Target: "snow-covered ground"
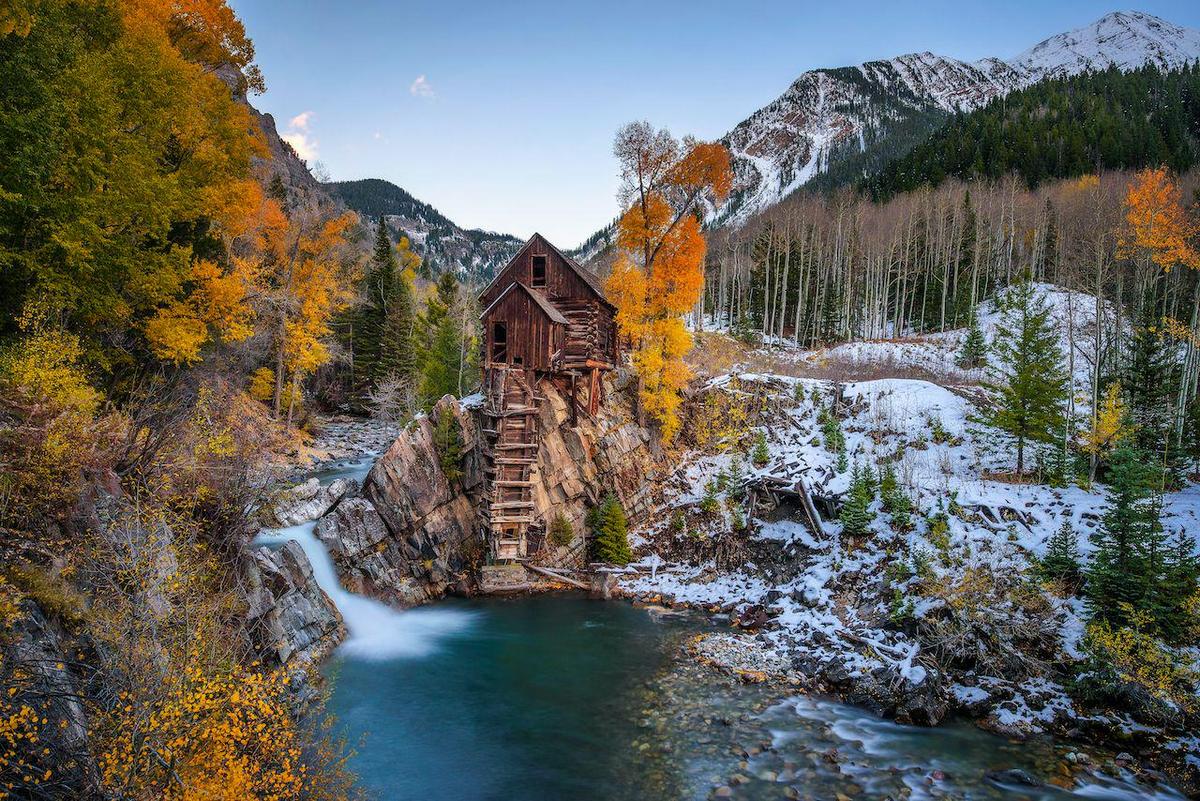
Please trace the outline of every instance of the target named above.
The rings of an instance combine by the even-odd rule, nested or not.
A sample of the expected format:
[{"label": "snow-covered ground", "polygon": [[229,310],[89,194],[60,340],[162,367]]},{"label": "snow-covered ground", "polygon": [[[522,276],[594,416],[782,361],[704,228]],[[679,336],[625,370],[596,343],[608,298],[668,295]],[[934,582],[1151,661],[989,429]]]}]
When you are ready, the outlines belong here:
[{"label": "snow-covered ground", "polygon": [[[885,670],[918,690],[938,664],[911,633],[914,622],[931,622],[947,614],[972,615],[1053,641],[1058,654],[1046,663],[1067,664],[1079,658],[1085,611],[1079,599],[1060,599],[1044,588],[1022,607],[1014,606],[1015,586],[1033,586],[1026,579],[1052,533],[1066,520],[1070,521],[1085,559],[1092,549],[1088,535],[1098,527],[1105,504],[1104,490],[1016,483],[991,478],[1013,470],[1016,455],[1003,435],[981,422],[978,408],[968,395],[924,380],[892,378],[841,384],[841,426],[846,446],[845,462],[823,445],[819,413],[833,404],[839,387],[828,380],[745,372],[710,379],[709,390],[767,395],[767,410],[759,427],[769,442],[770,460],[761,468],[733,453],[691,453],[675,475],[668,503],[653,525],[635,533],[641,560],[622,580],[627,592],[738,613],[762,607],[771,620],[758,636],[781,652],[801,656],[810,664],[841,665],[852,677]],[[847,541],[837,520],[824,520],[816,533],[794,518],[755,520],[752,535],[781,549],[783,569],[765,570],[753,563],[728,572],[706,565],[671,564],[657,552],[674,536],[665,522],[678,510],[696,511],[707,485],[731,474],[735,457],[749,479],[769,477],[790,486],[802,479],[816,497],[837,497],[846,491],[854,467],[892,464],[900,483],[915,504],[911,531],[894,530],[877,497],[871,535],[863,541]],[[1024,734],[1091,723],[1131,731],[1138,726],[1127,717],[1091,718],[1074,706],[1050,670],[1031,663],[1017,671],[942,675],[951,704],[988,719],[995,730]],[[1164,516],[1167,527],[1200,530],[1200,486],[1191,486],[1166,498]],[[954,354],[957,334],[930,339],[929,353]],[[1196,742],[1184,738],[1174,744],[1200,757]],[[932,519],[941,514],[947,530],[935,532]],[[841,347],[862,354],[873,342]],[[883,352],[908,354],[902,343]],[[911,625],[896,625],[899,615]],[[995,325],[987,313],[983,325]]]}]

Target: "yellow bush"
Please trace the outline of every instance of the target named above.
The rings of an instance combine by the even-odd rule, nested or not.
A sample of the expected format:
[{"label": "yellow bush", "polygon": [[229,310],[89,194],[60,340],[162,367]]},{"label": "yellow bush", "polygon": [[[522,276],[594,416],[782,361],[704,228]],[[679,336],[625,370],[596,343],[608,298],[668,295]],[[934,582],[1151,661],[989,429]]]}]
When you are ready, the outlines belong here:
[{"label": "yellow bush", "polygon": [[1126,610],[1132,623],[1130,627],[1114,628],[1104,622],[1093,622],[1087,626],[1084,643],[1088,651],[1101,663],[1111,667],[1122,681],[1138,685],[1159,699],[1187,708],[1195,708],[1196,700],[1193,689],[1200,677],[1158,640],[1143,631],[1143,627],[1148,622],[1146,613],[1134,611],[1131,607]]},{"label": "yellow bush", "polygon": [[4,452],[5,469],[0,472],[0,523],[16,529],[32,529],[45,520],[63,517],[77,499],[82,469],[95,465],[105,453],[116,416],[97,422],[102,395],[90,385],[81,364],[82,350],[78,337],[48,324],[40,312],[27,312],[19,323],[25,335],[0,355],[0,408],[5,419],[0,428],[0,451]]}]

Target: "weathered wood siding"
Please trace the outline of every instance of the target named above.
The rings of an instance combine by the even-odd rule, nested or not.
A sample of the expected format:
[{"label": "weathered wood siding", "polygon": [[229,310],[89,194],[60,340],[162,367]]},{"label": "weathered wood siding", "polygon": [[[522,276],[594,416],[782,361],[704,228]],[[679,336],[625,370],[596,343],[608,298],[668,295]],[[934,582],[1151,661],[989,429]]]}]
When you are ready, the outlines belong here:
[{"label": "weathered wood siding", "polygon": [[557,369],[554,358],[562,348],[564,333],[563,326],[550,319],[547,315],[527,293],[518,289],[507,294],[483,317],[485,350],[484,355],[485,363],[492,363],[493,348],[494,322],[503,320],[507,325],[507,357],[503,364],[513,365],[519,363],[526,369],[548,370]]},{"label": "weathered wood siding", "polygon": [[[562,348],[563,362],[553,369],[570,369],[580,367],[590,361],[613,365],[618,361],[618,340],[613,310],[604,298],[543,238],[535,236],[503,270],[480,297],[481,307],[486,309],[515,282],[521,282],[550,301],[569,320],[563,337],[555,347]],[[535,256],[545,256],[547,264],[546,286],[533,287],[533,261]],[[510,361],[513,346],[518,345],[513,335],[525,335],[525,330],[515,328],[509,323]],[[552,369],[542,365],[547,355],[538,351],[534,354],[539,358],[534,369]],[[489,340],[486,355],[490,359],[490,325],[486,335]],[[527,368],[531,366],[530,356],[525,356]],[[530,307],[537,306],[524,297]],[[525,351],[517,351],[519,355],[525,355]]]}]

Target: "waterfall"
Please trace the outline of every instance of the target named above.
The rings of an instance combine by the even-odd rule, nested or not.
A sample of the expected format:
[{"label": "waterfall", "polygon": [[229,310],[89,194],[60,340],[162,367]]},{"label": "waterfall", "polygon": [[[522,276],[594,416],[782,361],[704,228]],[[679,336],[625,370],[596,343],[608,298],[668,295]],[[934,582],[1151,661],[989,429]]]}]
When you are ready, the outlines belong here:
[{"label": "waterfall", "polygon": [[477,617],[475,613],[453,609],[420,608],[406,611],[396,610],[376,600],[349,592],[341,586],[330,553],[314,533],[316,521],[278,529],[265,529],[253,540],[255,545],[278,546],[290,540],[296,540],[311,563],[315,580],[341,613],[348,632],[347,640],[338,648],[340,655],[366,660],[380,660],[423,657],[435,651],[440,640],[468,629]]}]

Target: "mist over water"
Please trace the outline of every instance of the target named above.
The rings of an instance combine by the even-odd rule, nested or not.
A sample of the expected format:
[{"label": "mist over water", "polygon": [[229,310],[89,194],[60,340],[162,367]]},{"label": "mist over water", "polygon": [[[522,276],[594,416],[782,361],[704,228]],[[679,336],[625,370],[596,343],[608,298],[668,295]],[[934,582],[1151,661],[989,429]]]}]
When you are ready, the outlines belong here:
[{"label": "mist over water", "polygon": [[429,656],[444,638],[464,631],[472,625],[477,616],[465,610],[429,607],[405,611],[396,610],[376,600],[349,592],[340,585],[332,559],[324,545],[315,535],[315,521],[284,528],[264,530],[254,541],[258,545],[280,545],[295,539],[311,562],[315,581],[329,597],[340,612],[346,625],[348,636],[338,649],[340,656],[371,661]]}]

